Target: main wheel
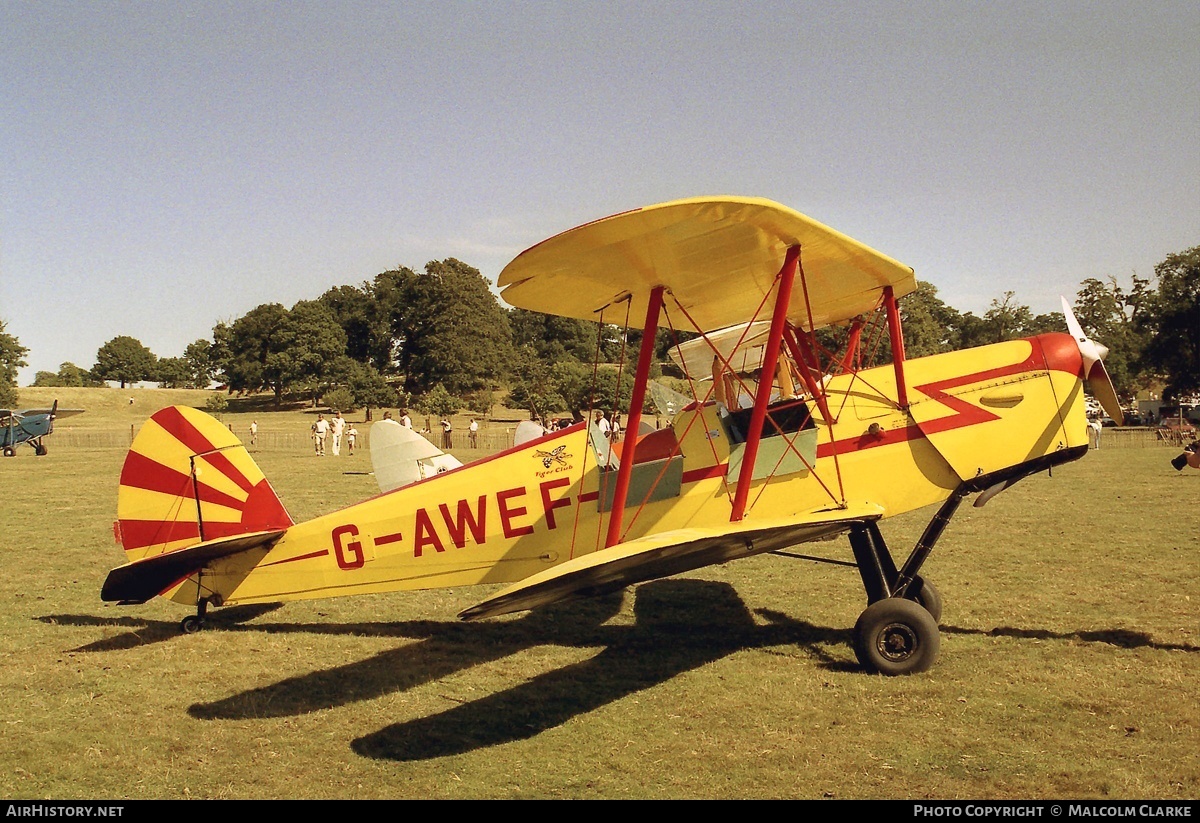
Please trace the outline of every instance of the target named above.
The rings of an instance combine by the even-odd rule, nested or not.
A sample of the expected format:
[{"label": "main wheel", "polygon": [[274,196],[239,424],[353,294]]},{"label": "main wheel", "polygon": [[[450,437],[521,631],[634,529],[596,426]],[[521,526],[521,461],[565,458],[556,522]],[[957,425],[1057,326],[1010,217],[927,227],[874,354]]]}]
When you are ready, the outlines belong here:
[{"label": "main wheel", "polygon": [[3,447],[3,457],[11,457],[15,456],[15,449],[11,447]]},{"label": "main wheel", "polygon": [[180,624],[180,628],[183,633],[188,634],[199,632],[203,628],[204,620],[197,615],[189,615],[181,620]]},{"label": "main wheel", "polygon": [[940,636],[936,622],[930,612],[916,602],[901,598],[885,598],[870,605],[860,616],[854,628],[854,650],[859,662],[867,671],[891,676],[912,674],[928,670],[936,660],[940,646]]},{"label": "main wheel", "polygon": [[47,447],[41,444],[34,445],[35,454],[38,456],[42,456],[47,455],[48,451]]},{"label": "main wheel", "polygon": [[908,589],[908,593],[911,599],[926,609],[934,619],[935,623],[940,624],[943,607],[942,597],[938,589],[929,581],[918,575],[913,580]]}]

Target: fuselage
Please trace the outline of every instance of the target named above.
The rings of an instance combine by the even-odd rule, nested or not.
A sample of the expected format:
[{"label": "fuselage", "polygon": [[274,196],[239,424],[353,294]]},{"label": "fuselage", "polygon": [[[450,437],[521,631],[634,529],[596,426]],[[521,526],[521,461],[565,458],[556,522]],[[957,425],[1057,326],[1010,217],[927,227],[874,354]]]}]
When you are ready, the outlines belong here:
[{"label": "fuselage", "polygon": [[[1087,443],[1080,359],[1074,342],[1068,335],[1053,334],[905,361],[908,407],[898,407],[897,372],[889,365],[827,378],[824,405],[805,397],[792,403],[784,431],[764,430],[743,521],[802,519],[815,513],[869,503],[887,517],[941,502],[962,482]],[[203,573],[202,585],[226,603],[247,603],[517,581],[570,559],[604,548],[615,471],[598,464],[607,458],[584,423],[290,528],[271,548],[219,560]],[[736,418],[714,402],[697,402],[677,413],[667,428],[627,439],[612,450],[635,464],[621,531],[621,543],[660,531],[698,527],[718,529],[730,523],[738,462],[743,455]],[[184,584],[172,596],[181,602],[195,603],[196,586]]]},{"label": "fuselage", "polygon": [[36,414],[20,417],[11,413],[0,418],[0,445],[7,447],[14,446],[50,434],[52,430],[52,416],[48,414]]}]

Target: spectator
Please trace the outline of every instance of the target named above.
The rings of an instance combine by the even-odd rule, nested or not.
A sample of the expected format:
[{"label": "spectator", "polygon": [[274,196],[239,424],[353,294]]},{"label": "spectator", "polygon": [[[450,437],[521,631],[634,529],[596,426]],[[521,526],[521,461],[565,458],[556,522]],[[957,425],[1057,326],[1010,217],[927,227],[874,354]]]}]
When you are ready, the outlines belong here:
[{"label": "spectator", "polygon": [[340,455],[341,444],[345,429],[346,422],[340,411],[337,411],[334,418],[330,422],[332,441],[332,451],[335,456]]},{"label": "spectator", "polygon": [[313,431],[315,443],[315,451],[318,456],[325,456],[325,451],[326,442],[330,429],[330,423],[325,419],[323,414],[319,414],[317,419],[313,426]]}]

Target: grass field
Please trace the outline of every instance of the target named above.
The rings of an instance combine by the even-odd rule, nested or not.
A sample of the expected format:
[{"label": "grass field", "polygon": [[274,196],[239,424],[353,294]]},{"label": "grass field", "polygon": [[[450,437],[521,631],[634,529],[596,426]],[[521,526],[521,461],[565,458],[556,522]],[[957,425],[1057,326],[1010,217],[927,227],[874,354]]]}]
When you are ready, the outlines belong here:
[{"label": "grass field", "polygon": [[[83,447],[56,433],[41,459],[26,448],[0,464],[6,506],[0,527],[0,689],[0,794],[11,799],[342,798],[963,798],[1194,799],[1200,796],[1200,515],[1200,471],[1175,472],[1170,447],[1102,448],[1080,461],[1023,481],[982,508],[962,507],[924,568],[945,597],[941,657],[930,672],[905,679],[864,675],[854,659],[849,631],[865,604],[856,571],[848,566],[768,555],[646,584],[619,595],[467,625],[454,618],[491,588],[422,592],[216,610],[203,633],[179,634],[183,607],[158,601],[128,608],[100,602],[99,589],[108,570],[124,561],[111,532],[123,447]],[[306,448],[264,448],[255,455],[295,518],[310,517],[375,494],[367,455],[319,460]],[[204,399],[129,392],[99,399],[57,391],[62,406],[86,405],[89,413],[69,419],[72,430],[123,431],[166,403]],[[906,556],[932,511],[886,520],[883,530],[898,557]],[[305,409],[272,414],[254,410],[262,428],[307,428]],[[851,556],[843,538],[797,550],[844,562]],[[22,406],[44,401],[22,388]],[[248,417],[230,420],[240,435]]]}]

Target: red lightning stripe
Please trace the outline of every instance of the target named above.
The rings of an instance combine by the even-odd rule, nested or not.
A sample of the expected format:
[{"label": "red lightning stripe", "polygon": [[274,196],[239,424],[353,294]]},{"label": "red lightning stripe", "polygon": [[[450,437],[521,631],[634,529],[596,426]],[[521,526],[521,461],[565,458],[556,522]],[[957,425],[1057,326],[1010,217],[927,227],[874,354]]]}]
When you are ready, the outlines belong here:
[{"label": "red lightning stripe", "polygon": [[[919,425],[913,425],[872,435],[867,434],[822,445],[818,448],[818,458],[895,444],[922,438],[926,435],[975,425],[999,419],[997,415],[982,407],[948,393],[955,387],[1049,369],[1042,346],[1055,346],[1063,336],[1070,344],[1070,338],[1063,335],[1044,335],[1028,339],[1031,344],[1030,354],[1023,360],[1007,365],[919,385],[913,387],[931,399],[944,405],[954,413]],[[1055,361],[1054,368],[1071,372],[1070,358],[1063,358],[1063,364]]]}]

